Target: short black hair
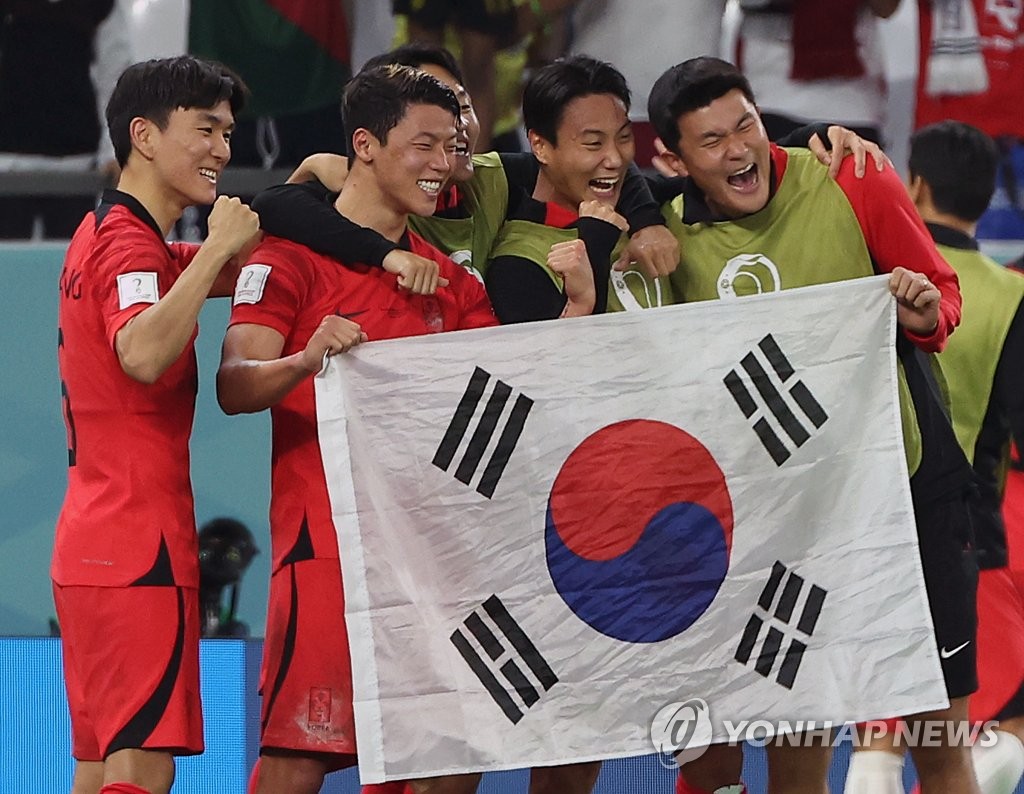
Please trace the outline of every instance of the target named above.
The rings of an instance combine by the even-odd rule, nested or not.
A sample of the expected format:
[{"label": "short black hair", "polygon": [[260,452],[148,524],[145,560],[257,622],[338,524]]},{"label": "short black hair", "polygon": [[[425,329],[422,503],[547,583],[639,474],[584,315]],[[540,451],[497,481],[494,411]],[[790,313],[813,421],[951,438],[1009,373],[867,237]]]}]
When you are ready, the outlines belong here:
[{"label": "short black hair", "polygon": [[995,189],[999,155],[996,145],[988,135],[975,127],[961,122],[947,120],[923,127],[912,135],[909,162],[910,178],[920,177],[928,184],[934,205],[938,210],[969,222],[976,222],[988,207]]},{"label": "short black hair", "polygon": [[608,94],[620,98],[628,112],[630,105],[630,92],[624,76],[610,64],[584,55],[575,55],[554,61],[534,72],[524,89],[523,102],[523,119],[526,130],[534,132],[557,146],[557,130],[569,103],[575,99],[591,95]]},{"label": "short black hair", "polygon": [[649,95],[648,106],[649,119],[657,135],[670,150],[678,154],[680,138],[678,120],[684,114],[705,107],[735,89],[739,89],[750,102],[755,103],[754,95],[748,80],[736,66],[721,59],[707,56],[690,59],[670,68],[657,79]]},{"label": "short black hair", "polygon": [[360,71],[347,85],[344,92],[342,110],[350,148],[352,135],[357,129],[365,128],[379,140],[382,145],[386,145],[388,133],[403,119],[410,104],[435,105],[451,113],[456,124],[460,117],[460,105],[453,91],[434,77],[415,68],[401,65],[387,65]]},{"label": "short black hair", "polygon": [[105,113],[110,137],[118,164],[124,168],[131,151],[130,125],[133,118],[140,117],[151,120],[161,129],[165,129],[171,113],[177,109],[210,108],[225,100],[229,102],[233,115],[237,116],[244,106],[249,94],[248,88],[239,76],[226,66],[189,55],[183,55],[169,58],[154,59],[129,66],[120,76],[107,104]]},{"label": "short black hair", "polygon": [[371,58],[363,65],[363,70],[373,69],[381,66],[398,65],[420,68],[425,65],[433,65],[444,69],[450,73],[460,85],[464,85],[463,73],[456,59],[448,49],[423,42],[410,42],[378,55]]}]

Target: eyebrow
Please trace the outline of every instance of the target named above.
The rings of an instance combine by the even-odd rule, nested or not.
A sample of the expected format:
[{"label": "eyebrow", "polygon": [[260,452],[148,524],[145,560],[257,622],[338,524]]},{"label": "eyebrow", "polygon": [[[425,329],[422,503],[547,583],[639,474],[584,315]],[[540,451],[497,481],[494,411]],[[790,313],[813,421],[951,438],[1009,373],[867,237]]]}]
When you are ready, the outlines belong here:
[{"label": "eyebrow", "polygon": [[[724,137],[728,132],[719,129],[705,132],[701,134],[700,139],[705,140]],[[754,118],[754,114],[748,110],[740,117],[733,128],[733,129],[737,129],[746,122]]]},{"label": "eyebrow", "polygon": [[[593,129],[591,128],[582,130],[579,134],[579,137],[583,137],[587,135],[595,135],[604,137],[606,134],[605,130],[601,129]],[[617,135],[628,128],[631,128],[631,121],[627,120],[614,134]]]},{"label": "eyebrow", "polygon": [[201,111],[200,116],[202,121],[217,124],[229,128],[234,128],[235,125],[234,121],[228,121],[221,115],[208,111]]},{"label": "eyebrow", "polygon": [[425,139],[431,142],[445,142],[456,139],[458,136],[458,128],[456,132],[450,135],[439,135],[426,131],[420,132],[413,136],[411,140],[414,141]]}]

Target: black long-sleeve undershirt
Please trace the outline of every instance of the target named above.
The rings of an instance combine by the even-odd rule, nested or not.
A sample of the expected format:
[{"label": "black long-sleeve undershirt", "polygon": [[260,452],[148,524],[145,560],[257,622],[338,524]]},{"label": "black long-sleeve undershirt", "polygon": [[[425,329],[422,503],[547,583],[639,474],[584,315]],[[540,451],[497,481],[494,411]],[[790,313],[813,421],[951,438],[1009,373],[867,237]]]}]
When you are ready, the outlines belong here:
[{"label": "black long-sleeve undershirt", "polygon": [[[502,324],[526,322],[559,318],[566,306],[566,295],[555,284],[544,269],[529,259],[512,255],[493,258],[487,268],[486,287],[497,317]],[[617,227],[605,221],[589,217],[578,218],[573,225],[584,242],[593,272],[596,295],[594,314],[603,313],[607,303],[612,251],[622,233]]]}]

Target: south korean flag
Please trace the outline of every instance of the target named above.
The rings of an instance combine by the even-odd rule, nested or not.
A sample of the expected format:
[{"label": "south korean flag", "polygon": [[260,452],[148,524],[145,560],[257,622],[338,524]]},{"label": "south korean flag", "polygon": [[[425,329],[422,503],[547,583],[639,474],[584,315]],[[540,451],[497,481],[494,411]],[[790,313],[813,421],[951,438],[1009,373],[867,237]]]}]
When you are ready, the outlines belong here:
[{"label": "south korean flag", "polygon": [[603,759],[651,753],[651,721],[668,704],[699,698],[708,704],[711,742],[726,739],[725,720],[863,720],[942,707],[946,702],[917,550],[897,398],[894,309],[883,277],[727,301],[370,343],[333,359],[316,383],[319,434],[341,554],[354,679],[359,767],[364,782]]}]

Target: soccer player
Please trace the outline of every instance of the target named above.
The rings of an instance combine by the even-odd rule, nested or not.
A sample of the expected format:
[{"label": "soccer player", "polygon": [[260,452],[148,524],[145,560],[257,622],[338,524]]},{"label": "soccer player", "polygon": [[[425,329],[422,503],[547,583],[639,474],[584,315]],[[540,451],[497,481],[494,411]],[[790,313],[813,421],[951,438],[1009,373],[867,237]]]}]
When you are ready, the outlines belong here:
[{"label": "soccer player", "polygon": [[[352,682],[337,541],[317,437],[313,379],[325,356],[344,352],[359,342],[495,325],[496,320],[481,283],[406,227],[409,214],[429,215],[450,172],[460,106],[453,92],[428,74],[406,67],[393,66],[364,70],[345,89],[344,108],[354,154],[350,173],[335,204],[336,212],[437,263],[443,284],[434,295],[418,295],[400,287],[394,274],[351,262],[345,268],[297,243],[271,237],[254,253],[239,279],[218,377],[218,399],[227,414],[272,409],[273,437],[271,528],[273,563],[263,666],[261,756],[254,778],[255,792],[319,792],[326,773],[355,763]],[[475,790],[479,775],[413,781],[414,792],[469,792]]]},{"label": "soccer player", "polygon": [[[64,672],[72,725],[72,752],[76,760],[73,794],[167,794],[174,780],[174,756],[203,752],[199,675],[199,564],[189,465],[189,443],[197,384],[194,344],[198,314],[206,297],[231,294],[238,262],[257,241],[258,217],[236,199],[216,198],[217,180],[230,159],[229,137],[247,91],[238,77],[222,67],[184,56],[135,64],[122,73],[105,111],[121,173],[116,190],[105,191],[97,209],[85,217],[70,244],[60,279],[58,354],[69,460],[68,489],[57,524],[51,575],[62,636]],[[165,243],[165,237],[188,206],[214,203],[208,240],[201,246]]]},{"label": "soccer player", "polygon": [[[953,427],[974,468],[979,493],[972,519],[980,570],[977,597],[979,690],[970,698],[969,715],[972,722],[998,721],[997,742],[990,746],[975,745],[971,754],[983,794],[1012,794],[1024,770],[1024,587],[1019,572],[1010,568],[1006,534],[1001,508],[1012,432],[1024,429],[1024,279],[980,253],[973,234],[994,193],[999,156],[994,142],[978,128],[950,120],[921,128],[911,137],[909,193],[939,250],[958,274],[963,300],[963,322],[939,357],[949,390]],[[888,723],[886,735],[854,755],[846,784],[846,794],[902,793],[902,762],[905,745],[894,743],[895,725]]]},{"label": "soccer player", "polygon": [[[912,406],[904,405],[904,431],[925,579],[939,648],[959,649],[941,660],[951,707],[913,719],[965,720],[968,695],[976,688],[974,591],[976,574],[966,497],[972,473],[947,420],[928,366],[918,353],[938,352],[959,320],[960,300],[955,272],[940,258],[902,185],[892,169],[868,170],[862,180],[853,179],[852,166],[844,163],[835,182],[804,151],[779,149],[767,139],[748,81],[734,66],[715,58],[696,58],[671,68],[655,83],[648,106],[652,121],[668,152],[664,157],[679,175],[689,177],[689,187],[671,204],[670,225],[680,239],[684,259],[671,278],[676,292],[689,301],[742,295],[747,282],[736,271],[738,253],[759,253],[775,267],[767,269],[757,290],[769,291],[888,273],[902,331],[897,341],[901,364],[901,388],[912,396]],[[770,783],[773,792],[823,792],[829,748],[769,747]],[[914,758],[928,794],[951,791],[978,794],[967,748],[943,746],[915,749]],[[683,768],[678,791],[694,793],[738,784],[742,748],[717,745]]]},{"label": "soccer player", "polygon": [[536,71],[524,89],[523,114],[532,151],[540,170],[531,194],[521,190],[494,242],[486,272],[486,285],[498,318],[504,323],[556,318],[564,302],[563,284],[549,266],[550,256],[584,256],[593,270],[597,294],[597,310],[648,307],[671,303],[669,279],[649,280],[637,267],[615,275],[613,290],[609,290],[613,249],[629,225],[614,209],[619,201],[627,173],[634,160],[635,145],[629,116],[630,92],[621,73],[609,64],[581,55],[558,60]]}]

